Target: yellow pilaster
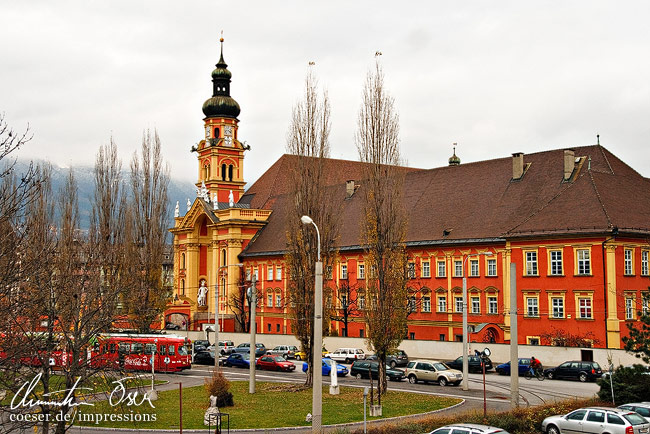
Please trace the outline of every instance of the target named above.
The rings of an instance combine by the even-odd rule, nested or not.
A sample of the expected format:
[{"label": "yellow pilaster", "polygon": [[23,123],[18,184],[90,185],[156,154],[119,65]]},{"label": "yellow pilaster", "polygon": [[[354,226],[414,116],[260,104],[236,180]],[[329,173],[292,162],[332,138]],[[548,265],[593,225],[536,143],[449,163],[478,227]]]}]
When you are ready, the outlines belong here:
[{"label": "yellow pilaster", "polygon": [[192,301],[196,303],[197,299],[198,285],[199,246],[193,239],[188,236],[186,263],[186,294]]},{"label": "yellow pilaster", "polygon": [[511,296],[510,298],[511,289],[510,284],[511,280],[510,271],[510,266],[512,259],[512,251],[510,241],[506,242],[506,247],[503,253],[503,258],[502,262],[503,266],[502,270],[503,282],[503,300],[504,324],[505,328],[504,333],[504,340],[510,340],[510,327],[511,323],[510,310]]},{"label": "yellow pilaster", "polygon": [[447,298],[448,326],[448,341],[454,341],[455,339],[453,332],[453,317],[452,313],[454,309],[454,302],[452,292],[452,271],[453,259],[450,254],[445,254],[446,271],[447,281]]},{"label": "yellow pilaster", "polygon": [[620,325],[620,321],[617,315],[617,295],[616,272],[615,255],[616,245],[607,245],[605,247],[607,296],[607,340],[608,348],[621,348]]}]

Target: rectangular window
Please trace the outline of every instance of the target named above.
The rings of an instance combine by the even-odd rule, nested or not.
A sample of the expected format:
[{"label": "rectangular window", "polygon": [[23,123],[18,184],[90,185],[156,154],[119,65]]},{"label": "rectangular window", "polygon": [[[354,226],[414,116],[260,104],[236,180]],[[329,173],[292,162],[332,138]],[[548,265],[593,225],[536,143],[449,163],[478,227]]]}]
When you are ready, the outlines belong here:
[{"label": "rectangular window", "polygon": [[346,309],[348,306],[348,300],[346,295],[342,295],[340,298],[341,302],[341,308]]},{"label": "rectangular window", "polygon": [[[278,280],[282,280],[282,267],[280,266],[276,266],[275,271],[276,274],[275,279]],[[330,273],[330,279],[331,277],[331,271]]]},{"label": "rectangular window", "polygon": [[270,323],[268,323],[267,326],[268,332],[271,332],[271,327],[272,327]]},{"label": "rectangular window", "polygon": [[408,299],[408,312],[411,313],[416,312],[416,298],[413,296],[409,296]]},{"label": "rectangular window", "polygon": [[525,268],[527,276],[536,276],[538,275],[537,251],[525,251]]},{"label": "rectangular window", "polygon": [[365,265],[363,264],[358,264],[358,279],[362,280],[365,279]]},{"label": "rectangular window", "polygon": [[425,278],[429,278],[430,276],[430,262],[426,261],[423,261],[421,264],[421,277]]},{"label": "rectangular window", "polygon": [[360,338],[364,338],[365,336],[364,329],[360,329],[359,332],[359,336]]},{"label": "rectangular window", "polygon": [[440,277],[445,277],[446,275],[446,263],[443,261],[438,261],[437,264],[437,268],[438,272],[437,276]]},{"label": "rectangular window", "polygon": [[259,281],[259,268],[257,267],[256,266],[253,270],[253,274],[254,276],[256,281]]},{"label": "rectangular window", "polygon": [[558,276],[559,275],[563,275],[562,250],[554,250],[550,252],[550,274]]},{"label": "rectangular window", "polygon": [[327,266],[326,268],[325,277],[326,279],[331,280],[332,278],[332,266]]},{"label": "rectangular window", "polygon": [[497,297],[488,297],[488,313],[491,314],[497,314],[498,312]]},{"label": "rectangular window", "polygon": [[361,310],[365,309],[365,296],[359,296],[358,299],[358,308]]},{"label": "rectangular window", "polygon": [[462,261],[457,260],[455,261],[454,262],[454,276],[457,277],[463,277],[463,265]]},{"label": "rectangular window", "polygon": [[422,312],[431,312],[431,300],[429,296],[426,296],[422,297]]},{"label": "rectangular window", "polygon": [[646,277],[649,273],[649,251],[645,250],[641,252],[641,274]]},{"label": "rectangular window", "polygon": [[280,324],[276,324],[276,332],[279,333],[280,333]]},{"label": "rectangular window", "polygon": [[579,318],[584,319],[589,319],[593,318],[592,311],[592,299],[590,298],[579,298]]},{"label": "rectangular window", "polygon": [[415,268],[415,263],[411,262],[410,262],[408,264],[408,278],[413,279],[416,277]]},{"label": "rectangular window", "polygon": [[591,273],[590,262],[590,251],[587,249],[581,249],[576,252],[578,266],[577,271],[579,275],[588,275]]},{"label": "rectangular window", "polygon": [[487,275],[493,277],[493,276],[497,276],[497,260],[495,259],[488,259],[487,262]]},{"label": "rectangular window", "polygon": [[648,295],[646,294],[643,295],[642,304],[642,315],[647,316],[648,316],[649,310],[649,304]]},{"label": "rectangular window", "polygon": [[345,280],[348,279],[348,274],[347,265],[343,264],[345,265],[341,265],[341,279]]},{"label": "rectangular window", "polygon": [[251,269],[247,269],[246,272],[246,280],[250,281],[252,278],[252,273]]},{"label": "rectangular window", "polygon": [[268,265],[270,266],[267,266],[267,280],[271,281],[272,279],[273,281],[274,273],[273,269],[274,270],[272,265]]},{"label": "rectangular window", "polygon": [[472,297],[471,298],[471,313],[474,314],[480,314],[480,298],[475,296],[474,296]]},{"label": "rectangular window", "polygon": [[268,294],[267,297],[267,307],[273,307],[273,299],[272,294]]},{"label": "rectangular window", "polygon": [[624,274],[627,275],[632,275],[633,273],[633,250],[631,249],[626,249],[628,248],[624,249]]},{"label": "rectangular window", "polygon": [[478,259],[474,260],[470,260],[470,276],[475,277],[479,276],[479,263]]},{"label": "rectangular window", "polygon": [[461,297],[456,297],[454,298],[455,306],[455,312],[463,312],[463,298]]},{"label": "rectangular window", "polygon": [[438,296],[437,299],[437,312],[441,312],[442,313],[447,312],[447,300],[446,296]]},{"label": "rectangular window", "polygon": [[446,335],[444,334],[439,334],[439,340],[442,341],[446,341]]},{"label": "rectangular window", "polygon": [[415,340],[415,332],[410,332],[409,335],[409,340]]},{"label": "rectangular window", "polygon": [[626,313],[626,320],[631,320],[635,319],[634,316],[634,299],[630,297],[629,297],[625,299]]},{"label": "rectangular window", "polygon": [[276,294],[276,307],[281,307],[281,294]]},{"label": "rectangular window", "polygon": [[551,302],[552,300],[552,317],[555,318],[564,318],[564,299],[559,297],[552,297]]},{"label": "rectangular window", "polygon": [[535,297],[527,297],[527,316],[530,317],[537,317],[539,316],[539,312],[538,299]]}]

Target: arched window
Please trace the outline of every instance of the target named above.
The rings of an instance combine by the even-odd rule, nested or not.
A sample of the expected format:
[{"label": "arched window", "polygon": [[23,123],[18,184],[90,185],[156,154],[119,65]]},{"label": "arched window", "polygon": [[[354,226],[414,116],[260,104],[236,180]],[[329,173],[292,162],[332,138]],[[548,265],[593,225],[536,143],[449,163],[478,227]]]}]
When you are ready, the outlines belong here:
[{"label": "arched window", "polygon": [[185,264],[185,253],[182,253],[181,256],[181,262],[180,267],[181,269],[185,269],[186,265]]},{"label": "arched window", "polygon": [[185,296],[185,282],[183,278],[181,281],[181,295]]},{"label": "arched window", "polygon": [[221,254],[222,261],[222,266],[226,266],[226,249],[222,249]]},{"label": "arched window", "polygon": [[214,133],[213,137],[216,139],[220,138],[219,137],[219,128],[214,128]]},{"label": "arched window", "polygon": [[210,166],[209,164],[205,164],[203,168],[203,178],[204,180],[208,180],[210,176]]},{"label": "arched window", "polygon": [[226,164],[222,164],[221,169],[221,174],[222,180],[226,181],[226,171],[227,167]]},{"label": "arched window", "polygon": [[231,181],[232,181],[233,177],[233,165],[229,165],[228,170],[228,180]]}]

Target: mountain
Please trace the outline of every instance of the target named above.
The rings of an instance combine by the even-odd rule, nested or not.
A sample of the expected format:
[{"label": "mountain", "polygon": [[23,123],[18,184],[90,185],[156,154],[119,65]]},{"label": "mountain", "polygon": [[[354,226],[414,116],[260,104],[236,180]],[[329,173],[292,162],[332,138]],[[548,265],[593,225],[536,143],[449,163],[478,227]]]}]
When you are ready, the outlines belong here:
[{"label": "mountain", "polygon": [[[72,169],[78,185],[78,197],[80,212],[80,225],[82,229],[88,229],[94,193],[94,168],[91,166],[74,166]],[[192,202],[196,196],[196,188],[194,184],[176,179],[170,178],[168,189],[169,228],[174,226],[174,211],[177,200],[180,205],[181,216],[185,214],[186,208],[186,204],[188,197]],[[51,166],[52,170],[52,181],[53,193],[56,194],[62,190],[69,174],[70,168],[55,166]],[[28,160],[18,160],[14,168],[14,172],[18,175],[25,173],[30,163]],[[122,170],[122,179],[128,183],[129,175],[128,170]],[[44,161],[34,161],[34,164],[49,164]]]}]

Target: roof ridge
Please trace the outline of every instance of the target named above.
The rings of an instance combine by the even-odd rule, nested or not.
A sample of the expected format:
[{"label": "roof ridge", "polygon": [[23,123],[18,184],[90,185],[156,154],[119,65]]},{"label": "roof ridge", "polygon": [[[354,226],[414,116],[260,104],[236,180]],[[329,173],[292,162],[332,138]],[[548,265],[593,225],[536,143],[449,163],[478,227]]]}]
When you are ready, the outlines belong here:
[{"label": "roof ridge", "polygon": [[610,170],[612,175],[616,175],[615,174],[611,165],[604,151],[604,149],[601,145],[597,145],[601,153],[601,154],[605,160],[609,169]]}]

